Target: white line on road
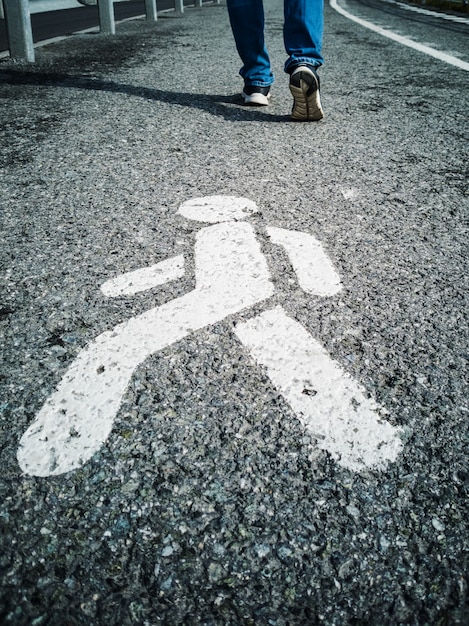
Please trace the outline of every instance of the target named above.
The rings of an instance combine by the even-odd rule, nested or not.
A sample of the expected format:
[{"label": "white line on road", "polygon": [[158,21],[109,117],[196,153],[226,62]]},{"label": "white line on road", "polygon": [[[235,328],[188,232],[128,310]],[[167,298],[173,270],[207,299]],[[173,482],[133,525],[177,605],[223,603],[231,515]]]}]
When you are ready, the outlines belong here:
[{"label": "white line on road", "polygon": [[394,0],[381,0],[389,4],[395,5],[405,10],[436,18],[454,22],[458,23],[469,24],[469,19],[465,17],[443,13],[422,8],[422,7],[407,4]]},{"label": "white line on road", "polygon": [[290,405],[307,430],[318,438],[318,447],[327,450],[338,463],[351,470],[358,471],[368,468],[384,469],[387,463],[396,459],[402,447],[398,429],[382,419],[385,410],[374,400],[366,397],[366,391],[355,381],[331,358],[323,347],[296,321],[286,315],[282,307],[277,307],[236,326],[235,333],[250,352],[256,362],[266,367],[268,376]]},{"label": "white line on road", "polygon": [[397,34],[392,31],[388,30],[355,16],[338,5],[338,0],[330,0],[330,6],[340,14],[356,23],[396,42],[409,47],[433,57],[446,63],[457,67],[469,72],[469,63],[465,62],[458,58],[407,38]]}]

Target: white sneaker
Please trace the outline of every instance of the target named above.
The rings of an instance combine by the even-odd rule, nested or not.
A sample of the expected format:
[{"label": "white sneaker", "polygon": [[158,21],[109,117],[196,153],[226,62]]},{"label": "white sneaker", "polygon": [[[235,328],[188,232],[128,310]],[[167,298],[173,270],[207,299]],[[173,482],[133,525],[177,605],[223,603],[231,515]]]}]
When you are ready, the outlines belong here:
[{"label": "white sneaker", "polygon": [[270,86],[264,87],[255,86],[251,85],[245,85],[242,94],[244,100],[244,104],[252,106],[266,106],[269,104],[269,100],[271,96],[270,91]]}]

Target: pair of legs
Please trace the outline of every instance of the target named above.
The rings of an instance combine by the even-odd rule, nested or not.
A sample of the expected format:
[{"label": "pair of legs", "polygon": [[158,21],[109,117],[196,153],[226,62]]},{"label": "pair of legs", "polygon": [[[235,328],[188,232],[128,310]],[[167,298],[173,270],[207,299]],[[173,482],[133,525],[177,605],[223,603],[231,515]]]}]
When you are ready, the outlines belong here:
[{"label": "pair of legs", "polygon": [[[322,119],[323,115],[319,98],[319,80],[315,71],[324,62],[321,54],[323,30],[324,0],[284,0],[284,26],[283,30],[285,50],[288,56],[284,69],[290,76],[290,88],[294,97],[293,118],[300,120]],[[271,85],[274,80],[264,36],[264,13],[263,0],[227,0],[230,21],[237,49],[243,64],[240,72],[245,84],[243,95],[246,104],[267,104]]]},{"label": "pair of legs", "polygon": [[[271,71],[270,62],[264,39],[264,15],[263,0],[226,0],[232,29],[237,49],[243,64],[240,73],[244,80],[246,85],[254,86],[267,87],[273,83],[274,78]],[[321,53],[323,30],[323,0],[284,0],[284,43],[288,58],[285,65],[285,71],[290,74],[296,67],[306,64],[317,68],[324,62]]]}]

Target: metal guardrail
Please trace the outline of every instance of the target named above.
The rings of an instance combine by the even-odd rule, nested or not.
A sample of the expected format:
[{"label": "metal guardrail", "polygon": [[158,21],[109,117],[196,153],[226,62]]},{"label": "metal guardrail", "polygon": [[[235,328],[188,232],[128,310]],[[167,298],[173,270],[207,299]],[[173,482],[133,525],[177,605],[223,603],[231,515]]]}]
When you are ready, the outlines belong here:
[{"label": "metal guardrail", "polygon": [[34,61],[34,52],[32,35],[31,22],[29,11],[29,4],[28,0],[3,0],[3,5],[5,17],[7,25],[7,33],[10,55],[16,60]]},{"label": "metal guardrail", "polygon": [[[8,46],[11,58],[16,61],[33,63],[35,59],[29,4],[29,0],[4,0],[0,0],[0,18],[6,20]],[[104,34],[115,34],[114,0],[97,0],[100,32]],[[144,0],[146,19],[152,21],[157,22],[157,0]],[[175,0],[174,10],[181,15],[184,11],[184,0]],[[203,0],[194,0],[194,6],[202,8]],[[214,0],[217,5],[221,0]]]}]

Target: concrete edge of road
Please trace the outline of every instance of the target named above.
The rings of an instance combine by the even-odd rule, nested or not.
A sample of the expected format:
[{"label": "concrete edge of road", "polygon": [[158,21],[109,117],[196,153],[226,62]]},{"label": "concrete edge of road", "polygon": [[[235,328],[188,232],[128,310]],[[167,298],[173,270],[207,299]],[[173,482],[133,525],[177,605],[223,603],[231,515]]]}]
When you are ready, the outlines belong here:
[{"label": "concrete edge of road", "polygon": [[[49,12],[60,10],[74,9],[79,8],[84,8],[84,5],[78,0],[29,0],[29,7],[31,15],[36,13]],[[129,1],[127,0],[113,0],[113,4]]]},{"label": "concrete edge of road", "polygon": [[[99,35],[99,25],[97,25],[89,28],[73,32],[69,35],[63,35],[47,39],[34,43],[34,48],[38,48],[65,40],[71,36],[85,34],[95,32]],[[145,13],[141,13],[141,14],[118,20],[114,23],[117,25],[133,20],[145,18]],[[8,50],[0,52],[0,60],[10,57],[10,51]],[[162,14],[174,12],[176,8],[171,8],[169,9],[164,9],[158,12],[158,14]]]}]

